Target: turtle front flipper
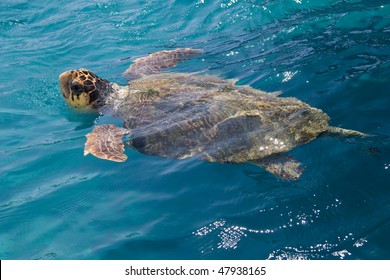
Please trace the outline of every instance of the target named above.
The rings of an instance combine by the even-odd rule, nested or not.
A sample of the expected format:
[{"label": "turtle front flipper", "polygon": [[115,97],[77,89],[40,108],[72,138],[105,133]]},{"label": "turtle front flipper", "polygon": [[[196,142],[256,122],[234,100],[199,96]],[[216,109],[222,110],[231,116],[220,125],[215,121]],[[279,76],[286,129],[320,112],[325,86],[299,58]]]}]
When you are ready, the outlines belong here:
[{"label": "turtle front flipper", "polygon": [[124,72],[124,76],[129,79],[134,79],[139,78],[143,76],[148,75],[159,73],[165,69],[173,67],[178,63],[189,58],[194,55],[203,53],[203,50],[199,49],[183,48],[178,48],[178,49],[167,51],[166,50],[150,54],[150,55],[136,59],[132,65]]},{"label": "turtle front flipper", "polygon": [[302,174],[304,170],[301,166],[300,168],[301,163],[295,159],[291,156],[286,154],[274,154],[264,158],[252,161],[250,162],[261,167],[265,169],[273,174],[278,177],[284,180],[298,180]]},{"label": "turtle front flipper", "polygon": [[84,150],[84,155],[91,154],[99,158],[113,161],[118,162],[123,162],[128,158],[124,153],[124,145],[122,141],[122,136],[129,133],[126,129],[117,127],[111,124],[94,127],[92,132],[86,135],[87,139]]}]

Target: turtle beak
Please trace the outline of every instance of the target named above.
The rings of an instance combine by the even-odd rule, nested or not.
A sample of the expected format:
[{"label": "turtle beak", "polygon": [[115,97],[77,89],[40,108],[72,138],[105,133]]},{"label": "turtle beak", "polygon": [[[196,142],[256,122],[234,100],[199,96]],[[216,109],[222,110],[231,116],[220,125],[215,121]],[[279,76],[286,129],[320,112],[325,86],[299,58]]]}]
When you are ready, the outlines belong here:
[{"label": "turtle beak", "polygon": [[59,75],[59,79],[61,84],[66,83],[67,83],[72,79],[72,75],[73,71],[66,71]]},{"label": "turtle beak", "polygon": [[62,94],[65,99],[68,99],[70,95],[70,94],[68,86],[69,83],[72,78],[72,73],[71,71],[67,71],[59,75],[60,85],[60,89]]}]

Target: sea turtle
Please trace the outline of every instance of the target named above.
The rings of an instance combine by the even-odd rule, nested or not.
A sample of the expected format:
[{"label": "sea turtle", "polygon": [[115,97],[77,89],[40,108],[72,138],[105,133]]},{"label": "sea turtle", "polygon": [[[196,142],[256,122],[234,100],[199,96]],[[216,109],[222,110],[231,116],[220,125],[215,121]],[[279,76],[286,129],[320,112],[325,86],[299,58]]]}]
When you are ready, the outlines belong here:
[{"label": "sea turtle", "polygon": [[326,113],[292,97],[280,98],[277,93],[267,93],[248,86],[237,86],[234,80],[227,80],[211,75],[202,75],[198,73],[161,72],[194,55],[201,54],[201,49],[181,48],[173,50],[157,52],[138,59],[125,71],[124,76],[129,79],[128,85],[122,86],[100,78],[85,68],[63,72],[59,77],[62,95],[69,104],[78,107],[86,107],[104,114],[108,113],[123,121],[123,129],[112,124],[98,125],[88,134],[83,155],[91,154],[100,158],[120,162],[126,161],[127,157],[124,153],[123,135],[129,135],[124,142],[144,154],[166,158],[184,159],[190,157],[194,157],[211,162],[228,163],[237,163],[248,162],[261,166],[275,175],[286,180],[297,180],[303,172],[298,161],[285,153],[295,147],[308,142],[325,132],[347,136],[364,136],[365,134],[356,131],[333,127],[328,124],[329,118]]}]

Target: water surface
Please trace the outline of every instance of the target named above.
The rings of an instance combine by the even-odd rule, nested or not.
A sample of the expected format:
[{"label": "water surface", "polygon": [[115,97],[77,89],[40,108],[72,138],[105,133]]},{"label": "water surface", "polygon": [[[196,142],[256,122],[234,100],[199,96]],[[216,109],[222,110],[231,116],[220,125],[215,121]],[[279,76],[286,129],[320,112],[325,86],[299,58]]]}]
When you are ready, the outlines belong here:
[{"label": "water surface", "polygon": [[[390,58],[390,6],[387,1],[349,0],[257,0],[96,1],[15,1],[1,0],[0,7],[0,178],[0,259],[342,259],[390,259],[390,100],[389,96]],[[65,70],[84,67],[111,81],[126,83],[121,75],[133,59],[156,51],[179,47],[204,48],[204,55],[181,64],[171,71],[204,71],[267,91],[283,91],[283,96],[296,97],[328,113],[332,117],[331,125],[359,130],[373,135],[365,139],[339,139],[326,136],[290,152],[302,162],[306,170],[300,181],[294,182],[281,181],[265,171],[249,164],[215,164],[192,160],[173,160],[146,156],[132,150],[127,150],[128,161],[120,164],[83,156],[84,136],[97,124],[110,121],[109,117],[78,113],[64,103],[58,90],[58,75]]]}]

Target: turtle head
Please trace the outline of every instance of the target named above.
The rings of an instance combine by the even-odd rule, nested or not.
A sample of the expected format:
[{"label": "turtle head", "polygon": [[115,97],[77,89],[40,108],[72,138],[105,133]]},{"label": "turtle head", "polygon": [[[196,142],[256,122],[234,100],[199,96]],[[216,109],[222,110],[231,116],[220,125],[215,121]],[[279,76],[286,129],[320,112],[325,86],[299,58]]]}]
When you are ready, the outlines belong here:
[{"label": "turtle head", "polygon": [[112,91],[112,87],[108,81],[100,78],[87,69],[82,68],[78,70],[73,70],[67,71],[63,73],[59,76],[60,84],[60,89],[63,96],[68,103],[73,106],[78,108],[87,107],[92,108],[96,108],[104,104],[104,100],[107,95]]}]

